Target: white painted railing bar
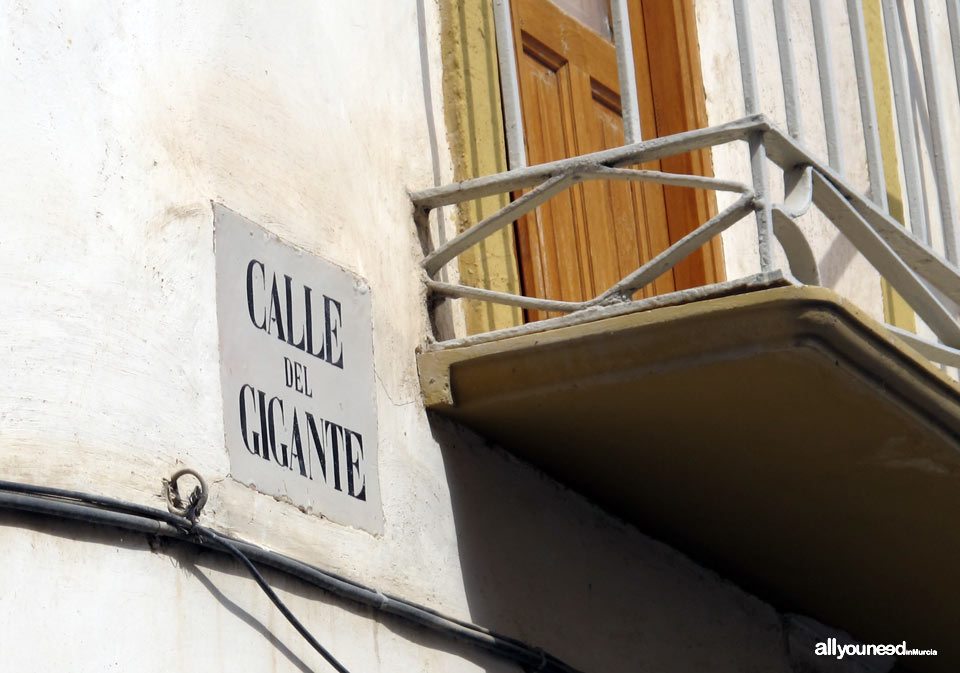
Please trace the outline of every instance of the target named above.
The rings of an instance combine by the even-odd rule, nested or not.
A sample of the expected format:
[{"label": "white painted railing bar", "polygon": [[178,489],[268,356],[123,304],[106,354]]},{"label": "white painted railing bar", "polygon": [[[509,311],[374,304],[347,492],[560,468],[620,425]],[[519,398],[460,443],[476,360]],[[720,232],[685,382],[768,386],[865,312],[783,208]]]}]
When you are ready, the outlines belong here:
[{"label": "white painted railing bar", "polygon": [[744,102],[745,114],[750,115],[760,113],[756,66],[752,41],[752,32],[747,0],[733,0],[733,5],[740,65],[743,98]]},{"label": "white painted railing bar", "polygon": [[829,35],[828,20],[823,0],[810,0],[810,6],[816,55],[819,75],[822,109],[829,163],[837,172],[843,174],[843,153],[839,127],[839,114]]},{"label": "white painted railing bar", "polygon": [[797,165],[808,166],[830,182],[877,233],[915,273],[955,303],[960,304],[960,269],[946,260],[913,235],[899,223],[854,189],[820,159],[780,132],[772,130],[765,133],[768,157],[783,169],[796,169]]},{"label": "white painted railing bar", "polygon": [[448,262],[483,239],[515,221],[521,216],[542,204],[572,184],[574,180],[570,175],[560,175],[549,179],[531,191],[512,202],[489,217],[465,231],[438,248],[423,260],[423,267],[430,276],[438,271]]},{"label": "white painted railing bar", "polygon": [[632,295],[668,271],[694,251],[750,213],[754,194],[748,193],[717,215],[673,244],[594,299],[587,302],[587,305],[599,305],[615,300],[620,301],[629,300]]},{"label": "white painted railing bar", "polygon": [[916,144],[911,94],[902,59],[904,49],[896,0],[882,0],[883,23],[885,32],[898,129],[910,224],[911,229],[915,236],[929,245],[931,240],[925,216],[919,162]]},{"label": "white painted railing bar", "polygon": [[887,194],[873,86],[873,76],[870,62],[863,9],[861,0],[848,0],[846,2],[852,43],[864,140],[864,145],[869,177],[871,199],[885,211],[888,211]]},{"label": "white painted railing bar", "polygon": [[933,361],[941,363],[949,366],[960,367],[960,350],[940,344],[933,343],[922,338],[913,333],[891,325],[885,325],[889,331],[915,349],[922,355]]},{"label": "white painted railing bar", "polygon": [[889,282],[946,345],[956,348],[960,347],[960,326],[952,314],[929,289],[918,276],[853,207],[834,185],[819,173],[814,172],[814,199],[817,206]]},{"label": "white painted railing bar", "polygon": [[527,309],[569,313],[584,309],[589,305],[585,302],[569,302],[529,297],[496,291],[460,284],[454,284],[430,280],[424,281],[428,289],[438,294],[458,298],[470,298]]},{"label": "white painted railing bar", "polygon": [[[553,163],[550,171],[541,171],[539,166],[463,182],[443,188],[433,188],[411,195],[418,208],[430,208],[509,191],[522,187],[556,176],[551,174],[562,168],[566,172],[576,168],[586,172],[597,168],[597,159],[613,164],[645,157],[649,151],[660,157],[744,138],[754,133],[761,135],[768,157],[790,174],[790,170],[802,177],[806,173],[804,166],[813,168],[832,183],[871,226],[918,275],[956,303],[960,304],[960,273],[957,268],[914,237],[898,223],[846,184],[832,169],[787,136],[774,128],[764,117],[756,115],[717,127],[646,141],[640,144]],[[787,196],[788,203],[794,195],[792,188]],[[790,208],[804,208],[795,205]]]},{"label": "white painted railing bar", "polygon": [[480,344],[502,339],[531,334],[544,333],[553,329],[588,323],[597,320],[659,308],[678,305],[752,291],[788,286],[793,283],[778,272],[768,274],[756,274],[735,280],[700,286],[623,303],[589,307],[569,314],[468,336],[425,344],[425,350],[446,349]]},{"label": "white painted railing bar", "polygon": [[758,237],[758,253],[761,272],[768,273],[776,269],[775,259],[773,249],[773,238],[772,204],[769,195],[769,187],[766,150],[762,132],[755,132],[748,137],[748,142],[751,167],[751,173],[755,191],[754,204]]},{"label": "white painted railing bar", "polygon": [[554,176],[543,182],[531,191],[505,206],[481,222],[441,245],[424,259],[423,266],[431,276],[462,252],[545,202],[560,192],[575,184],[590,180],[610,179],[620,181],[655,182],[668,185],[742,193],[751,191],[749,187],[741,183],[702,176],[669,173],[657,171],[611,168],[596,164],[575,164],[559,175]]},{"label": "white painted railing bar", "polygon": [[639,114],[638,99],[628,6],[626,0],[611,0],[610,6],[613,32],[616,50],[621,101],[621,114],[625,140],[628,145],[642,141],[641,123]]},{"label": "white painted railing bar", "polygon": [[951,48],[954,66],[954,72],[958,96],[958,104],[960,104],[960,4],[954,0],[946,0],[947,12],[949,29],[951,40]]},{"label": "white painted railing bar", "polygon": [[705,189],[738,193],[752,192],[752,188],[744,183],[710,177],[684,174],[669,173],[660,171],[614,168],[599,166],[594,170],[578,173],[581,180],[590,180],[603,179],[623,181],[652,182],[665,185]]},{"label": "white painted railing bar", "polygon": [[[733,204],[593,299],[573,302],[529,297],[426,279],[429,291],[442,296],[463,297],[539,310],[569,313],[569,320],[578,320],[605,305],[631,306],[648,300],[630,301],[633,294],[673,267],[698,248],[753,210],[766,218],[770,245],[774,230],[785,251],[794,282],[814,284],[820,280],[815,256],[791,216],[805,211],[811,198],[865,258],[884,276],[949,348],[960,348],[960,324],[931,288],[960,304],[960,271],[920,242],[870,200],[860,195],[833,169],[759,115],[728,124],[722,131],[647,141],[604,156],[606,163],[614,165],[651,149],[663,156],[738,138],[749,143],[752,167],[761,169],[757,184],[765,186],[765,164],[768,158],[784,169],[787,186],[784,204],[773,204],[749,191]],[[586,179],[678,179],[700,188],[714,188],[727,181],[649,171],[620,170],[583,159],[565,164],[563,174],[553,175],[524,197],[467,231],[424,259],[424,269],[431,273],[465,249],[517,218],[554,194]],[[952,362],[953,351],[923,340],[924,353],[935,360]],[[459,188],[443,197],[466,200],[465,194],[476,194],[476,185],[468,189]],[[718,285],[698,288],[695,297],[713,296]],[[785,278],[779,270],[771,269],[760,274],[764,278]],[[497,189],[510,190],[501,180]],[[484,182],[483,190],[492,188]]]},{"label": "white painted railing bar", "polygon": [[800,112],[799,90],[793,51],[793,43],[786,0],[773,0],[773,5],[779,55],[787,128],[789,135],[798,140],[802,139],[802,124]]},{"label": "white painted railing bar", "polygon": [[944,247],[947,259],[954,263],[958,261],[958,248],[957,225],[949,156],[947,151],[942,109],[929,15],[926,0],[915,0],[915,10],[918,38],[921,55],[925,94],[930,122],[932,141],[932,154],[938,197]]},{"label": "white painted railing bar", "polygon": [[[751,173],[755,199],[756,223],[758,234],[758,252],[761,271],[767,273],[774,269],[773,241],[771,205],[768,196],[768,184],[765,149],[760,131],[749,134],[748,139],[751,163]],[[746,0],[733,0],[733,5],[738,47],[744,105],[747,114],[759,113],[759,94],[748,3]]]},{"label": "white painted railing bar", "polygon": [[618,167],[633,165],[695,150],[743,139],[752,131],[765,131],[771,128],[769,120],[762,115],[752,115],[720,125],[647,140],[635,144],[541,164],[418,191],[411,194],[411,199],[416,207],[429,209],[484,197],[532,187],[552,177],[578,170],[589,170],[599,165]]},{"label": "white painted railing bar", "polygon": [[495,30],[500,78],[505,131],[507,142],[509,169],[516,169],[526,166],[526,154],[519,86],[517,59],[515,51],[510,5],[509,0],[493,0]]}]

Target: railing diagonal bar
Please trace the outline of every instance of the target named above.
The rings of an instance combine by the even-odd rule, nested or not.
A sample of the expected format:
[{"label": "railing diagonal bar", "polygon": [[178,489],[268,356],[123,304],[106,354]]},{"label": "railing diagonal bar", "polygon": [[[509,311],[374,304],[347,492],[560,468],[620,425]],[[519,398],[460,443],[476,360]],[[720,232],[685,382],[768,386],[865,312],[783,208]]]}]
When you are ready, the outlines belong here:
[{"label": "railing diagonal bar", "polygon": [[628,297],[671,269],[688,255],[753,211],[753,194],[748,192],[725,210],[682,238],[594,299],[585,304],[594,305],[605,303],[612,299]]},{"label": "railing diagonal bar", "polygon": [[809,165],[836,188],[857,212],[915,273],[956,303],[960,304],[960,271],[950,263],[912,235],[908,230],[850,187],[827,166],[779,131],[771,130],[765,133],[765,143],[768,149],[768,156],[784,169],[793,168],[799,165]]},{"label": "railing diagonal bar", "polygon": [[661,171],[615,168],[608,168],[601,165],[592,170],[578,173],[583,180],[604,179],[623,181],[654,182],[659,184],[740,193],[746,193],[752,191],[751,187],[741,182],[688,174],[670,173]]},{"label": "railing diagonal bar", "polygon": [[897,291],[945,344],[955,348],[960,347],[960,327],[953,316],[917,275],[857,211],[832,183],[820,174],[814,172],[814,201],[818,207]]},{"label": "railing diagonal bar", "polygon": [[915,349],[922,355],[933,361],[956,367],[960,367],[960,350],[955,349],[948,346],[933,343],[919,337],[916,334],[888,324],[886,327],[889,331]]},{"label": "railing diagonal bar", "polygon": [[574,312],[586,307],[586,302],[571,302],[528,297],[460,284],[454,284],[430,280],[426,280],[426,286],[432,291],[446,296],[475,299],[527,309],[568,313]]},{"label": "railing diagonal bar", "polygon": [[628,166],[743,139],[753,131],[765,131],[771,128],[770,121],[761,115],[753,115],[719,125],[652,139],[635,144],[532,166],[418,191],[411,194],[411,201],[419,208],[433,208],[498,194],[525,189],[539,184],[552,177],[580,170],[588,170],[598,165],[617,167]]},{"label": "railing diagonal bar", "polygon": [[531,191],[517,199],[487,218],[463,232],[425,257],[423,267],[429,275],[433,275],[449,261],[496,231],[508,225],[526,213],[534,209],[568,187],[576,181],[575,177],[566,174],[552,177]]}]

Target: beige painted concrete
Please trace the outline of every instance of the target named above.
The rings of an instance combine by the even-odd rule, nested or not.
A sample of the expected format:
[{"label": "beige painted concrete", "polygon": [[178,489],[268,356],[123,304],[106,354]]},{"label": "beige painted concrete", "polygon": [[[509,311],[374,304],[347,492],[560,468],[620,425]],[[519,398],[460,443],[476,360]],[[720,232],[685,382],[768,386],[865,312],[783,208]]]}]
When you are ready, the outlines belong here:
[{"label": "beige painted concrete", "polygon": [[820,287],[785,287],[637,312],[480,344],[437,349],[419,356],[428,405],[484,434],[626,518],[725,568],[747,587],[760,587],[794,609],[843,625],[868,643],[932,643],[940,656],[909,659],[910,670],[948,672],[960,653],[951,643],[956,624],[953,606],[929,592],[950,596],[959,592],[960,543],[950,513],[960,511],[960,386],[849,302]]},{"label": "beige painted concrete", "polygon": [[[443,64],[443,93],[450,148],[456,180],[480,177],[507,170],[492,3],[458,0],[441,4]],[[461,281],[469,285],[515,294],[521,294],[513,227],[511,225],[462,253],[458,259]],[[474,334],[522,324],[522,309],[474,300],[461,300],[468,334]],[[510,202],[509,193],[462,204],[456,208],[458,231],[462,231],[488,217]]]}]

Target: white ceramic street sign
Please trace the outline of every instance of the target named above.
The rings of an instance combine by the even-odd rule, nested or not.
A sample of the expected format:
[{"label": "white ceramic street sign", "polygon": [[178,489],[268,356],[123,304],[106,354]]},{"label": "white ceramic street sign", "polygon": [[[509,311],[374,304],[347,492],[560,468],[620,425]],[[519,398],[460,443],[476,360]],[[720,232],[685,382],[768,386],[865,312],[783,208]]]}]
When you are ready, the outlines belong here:
[{"label": "white ceramic street sign", "polygon": [[371,301],[369,289],[362,279],[324,260],[285,243],[258,226],[222,206],[215,206],[216,284],[226,444],[233,478],[262,492],[289,501],[303,510],[376,533],[382,528],[377,468],[377,424],[374,384]]}]

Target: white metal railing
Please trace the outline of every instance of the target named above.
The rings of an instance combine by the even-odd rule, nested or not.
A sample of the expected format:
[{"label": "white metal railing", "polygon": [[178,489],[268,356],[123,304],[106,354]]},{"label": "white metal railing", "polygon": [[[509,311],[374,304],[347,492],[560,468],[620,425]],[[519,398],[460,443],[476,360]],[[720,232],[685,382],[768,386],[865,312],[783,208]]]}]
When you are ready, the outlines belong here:
[{"label": "white metal railing", "polygon": [[[861,196],[844,177],[844,145],[838,122],[837,95],[824,0],[809,0],[819,76],[827,155],[826,162],[805,148],[789,18],[785,0],[772,0],[787,126],[785,133],[762,114],[755,60],[748,0],[732,0],[746,117],[729,123],[665,137],[641,140],[632,72],[620,70],[625,137],[636,139],[622,147],[535,166],[526,166],[516,67],[508,0],[494,0],[510,171],[425,190],[411,195],[421,224],[431,209],[489,196],[530,189],[508,205],[427,254],[423,261],[429,291],[442,296],[462,297],[569,315],[516,328],[510,332],[539,330],[619,310],[640,290],[718,234],[751,213],[755,214],[761,275],[731,282],[749,285],[784,279],[794,283],[820,284],[817,259],[796,220],[814,204],[897,291],[939,339],[939,343],[887,326],[933,361],[960,367],[960,329],[953,304],[960,304],[960,272],[957,268],[957,231],[941,100],[936,77],[927,0],[915,0],[916,25],[923,72],[923,96],[928,114],[945,259],[933,250],[921,181],[920,160],[910,113],[918,94],[903,74],[904,5],[893,0],[881,0],[912,234],[889,216],[863,11],[859,0],[846,0],[862,120],[862,144],[870,182],[869,197]],[[529,297],[435,280],[436,273],[464,251],[573,185],[592,180],[648,181],[690,188],[740,193],[734,203],[592,299],[576,302]],[[722,179],[628,168],[644,162],[733,142],[748,144],[752,185]],[[611,1],[618,64],[632,63],[625,0]],[[952,52],[960,88],[960,16],[955,0],[946,0]],[[769,169],[771,164],[783,173],[784,199],[775,203],[771,197]],[[773,246],[776,239],[785,253],[789,269],[779,269]],[[692,297],[709,296],[710,287],[685,292]]]}]

